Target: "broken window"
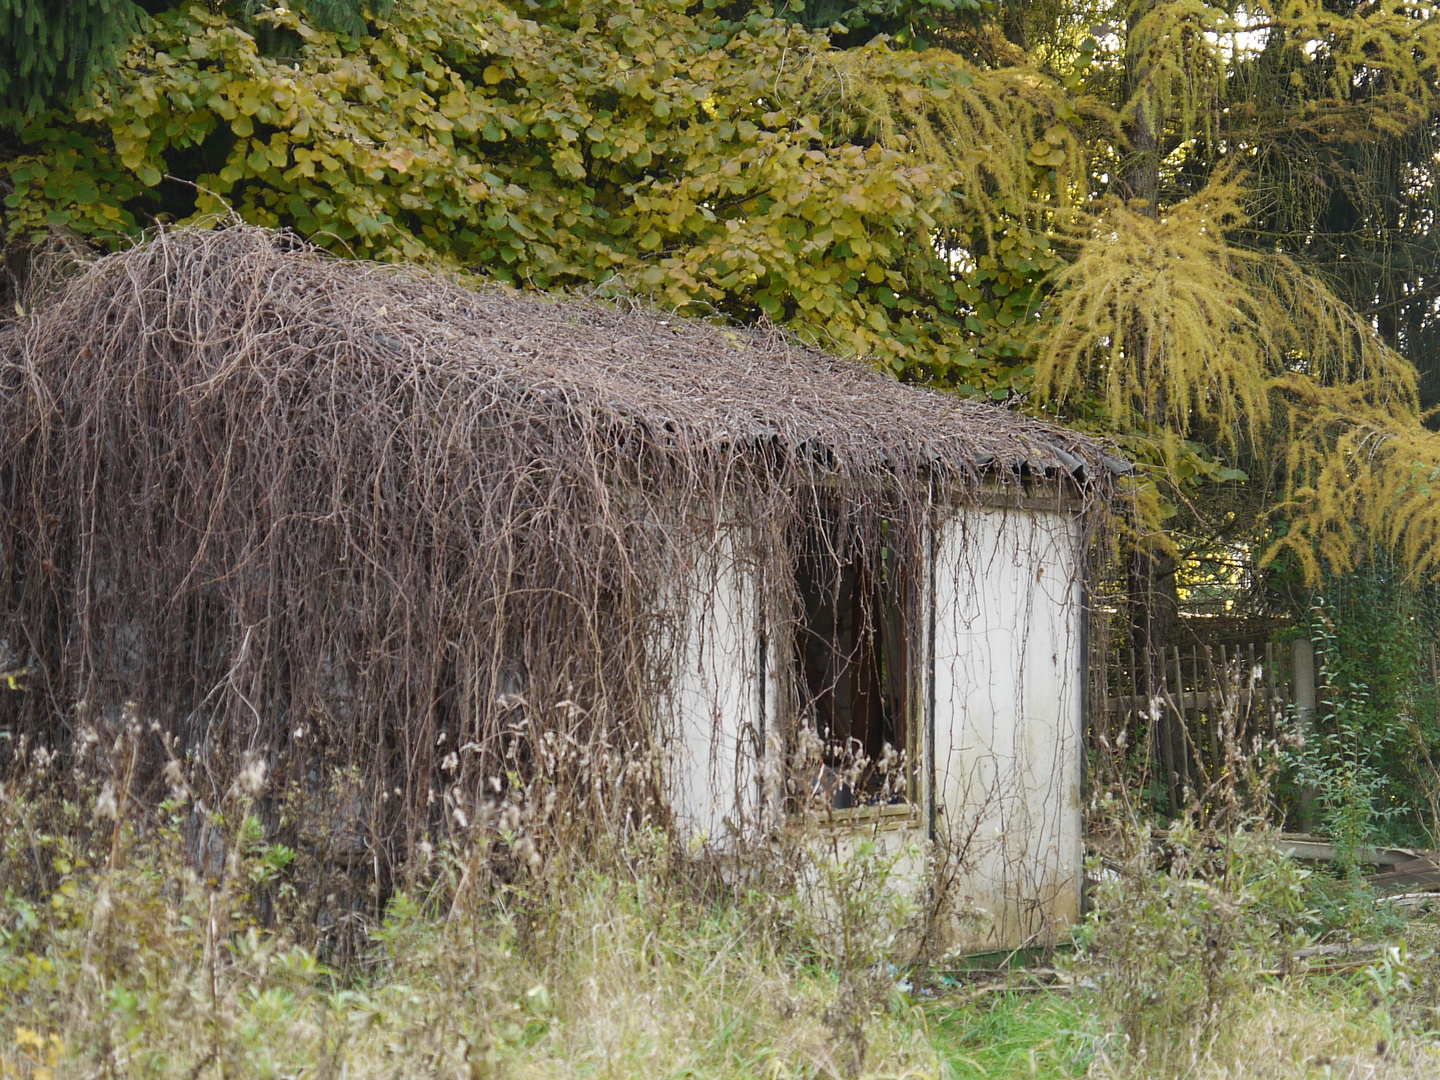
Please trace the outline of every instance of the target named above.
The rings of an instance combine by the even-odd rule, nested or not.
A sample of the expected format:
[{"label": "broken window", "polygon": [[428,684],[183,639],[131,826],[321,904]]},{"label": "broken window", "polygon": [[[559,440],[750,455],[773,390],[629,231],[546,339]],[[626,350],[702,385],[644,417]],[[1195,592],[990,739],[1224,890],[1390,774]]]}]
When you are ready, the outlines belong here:
[{"label": "broken window", "polygon": [[913,653],[908,589],[900,558],[894,550],[884,545],[869,558],[823,550],[800,557],[795,569],[801,611],[795,637],[795,682],[801,731],[818,736],[818,759],[813,747],[800,766],[800,795],[809,803],[841,809],[906,801],[914,796],[910,762],[917,744],[912,669]]}]

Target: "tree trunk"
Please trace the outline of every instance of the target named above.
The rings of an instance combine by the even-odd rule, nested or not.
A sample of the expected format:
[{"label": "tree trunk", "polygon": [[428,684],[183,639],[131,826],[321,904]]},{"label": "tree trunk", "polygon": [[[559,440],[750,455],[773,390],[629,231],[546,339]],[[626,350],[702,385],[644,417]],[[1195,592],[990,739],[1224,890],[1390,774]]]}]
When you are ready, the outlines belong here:
[{"label": "tree trunk", "polygon": [[[1131,8],[1127,19],[1124,132],[1129,147],[1118,179],[1122,189],[1137,211],[1158,218],[1163,126],[1143,41],[1137,40],[1137,27],[1152,5],[1141,0]],[[1129,587],[1130,637],[1137,654],[1146,657],[1146,669],[1140,673],[1148,694],[1154,701],[1165,684],[1165,649],[1169,645],[1179,608],[1175,558],[1140,540],[1132,554]],[[1164,709],[1151,722],[1152,764],[1165,772],[1164,785],[1173,813],[1183,806],[1186,773],[1184,754],[1185,741],[1179,729],[1181,718]],[[1165,425],[1165,394],[1156,394],[1145,418],[1156,428]],[[1149,349],[1148,334],[1142,329],[1124,342],[1124,349],[1142,357]]]},{"label": "tree trunk", "polygon": [[1138,25],[1153,7],[1154,3],[1138,0],[1130,10],[1127,20],[1124,84],[1125,112],[1123,126],[1129,152],[1124,160],[1119,178],[1128,198],[1146,203],[1144,211],[1153,217],[1158,216],[1159,177],[1162,132],[1158,129],[1163,126],[1149,62],[1145,56],[1144,42],[1138,38]]}]

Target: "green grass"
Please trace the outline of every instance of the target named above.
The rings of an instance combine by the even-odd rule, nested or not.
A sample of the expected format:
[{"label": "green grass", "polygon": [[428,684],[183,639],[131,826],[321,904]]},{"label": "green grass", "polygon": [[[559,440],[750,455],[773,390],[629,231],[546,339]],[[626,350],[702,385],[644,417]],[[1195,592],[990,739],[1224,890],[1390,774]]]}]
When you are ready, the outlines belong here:
[{"label": "green grass", "polygon": [[[438,887],[396,896],[382,925],[371,927],[357,963],[343,970],[327,964],[306,941],[303,908],[269,928],[256,925],[251,886],[266,865],[265,845],[239,840],[225,881],[202,880],[185,866],[178,834],[121,832],[108,860],[104,845],[58,843],[54,834],[0,837],[0,872],[12,885],[0,893],[0,1075],[45,1080],[62,1077],[245,1078],[541,1077],[807,1080],[844,1074],[846,1057],[834,1020],[842,982],[787,920],[783,896],[703,897],[689,882],[657,875],[638,855],[631,871],[586,869],[528,886]],[[866,1074],[938,1078],[943,1070],[916,1008],[890,1002],[863,1001]],[[62,869],[39,881],[31,855],[37,847]],[[49,895],[20,897],[26,884]]]},{"label": "green grass", "polygon": [[1267,980],[1253,985],[1228,1027],[1193,1057],[1167,1069],[1125,1055],[1122,1038],[1107,1029],[1104,1002],[1062,990],[1000,991],[976,997],[963,991],[927,1006],[929,1032],[937,1055],[953,1080],[1077,1080],[1082,1077],[1129,1080],[1231,1080],[1242,1077],[1265,1077],[1280,1080],[1318,1080],[1323,1077],[1429,1078],[1440,1074],[1440,1015],[1434,1007],[1434,959],[1413,965],[1407,984],[1385,990],[1374,974],[1364,969],[1339,976]]},{"label": "green grass", "polygon": [[939,1056],[946,1062],[956,1080],[992,1080],[996,1078],[1025,1077],[1060,1080],[1083,1076],[1093,1056],[1097,1026],[1071,994],[1049,990],[1026,992],[1004,991],[987,994],[977,1000],[964,998],[963,991],[956,1001],[941,1001],[930,1007],[932,1036]]}]

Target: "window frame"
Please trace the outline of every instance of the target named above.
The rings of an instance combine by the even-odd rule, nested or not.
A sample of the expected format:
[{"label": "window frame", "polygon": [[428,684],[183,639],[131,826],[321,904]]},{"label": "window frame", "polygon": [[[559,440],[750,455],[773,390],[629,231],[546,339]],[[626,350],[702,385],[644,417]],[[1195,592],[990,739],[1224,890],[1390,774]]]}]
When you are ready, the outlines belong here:
[{"label": "window frame", "polygon": [[[920,565],[913,580],[913,594],[904,601],[917,607],[901,620],[905,641],[904,727],[906,748],[904,799],[898,802],[823,809],[820,822],[831,827],[897,828],[922,824],[927,838],[935,837],[936,815],[934,743],[935,691],[935,558],[937,526],[933,507],[926,517],[918,549]],[[756,646],[760,765],[757,776],[758,798],[777,819],[799,816],[788,805],[784,783],[767,792],[766,777],[791,779],[791,764],[785,751],[785,735],[793,733],[800,712],[797,697],[793,633],[777,634],[764,615],[763,589],[757,581],[758,632]]]}]

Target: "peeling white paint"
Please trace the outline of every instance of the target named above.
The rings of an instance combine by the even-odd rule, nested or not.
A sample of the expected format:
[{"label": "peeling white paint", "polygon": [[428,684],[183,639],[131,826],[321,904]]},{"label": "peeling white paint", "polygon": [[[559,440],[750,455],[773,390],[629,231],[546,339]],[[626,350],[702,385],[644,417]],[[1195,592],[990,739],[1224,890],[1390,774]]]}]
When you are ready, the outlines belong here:
[{"label": "peeling white paint", "polygon": [[[1083,683],[1078,519],[1058,512],[967,508],[937,526],[934,549],[933,737],[936,837],[961,855],[950,901],[962,914],[942,930],[949,943],[973,951],[1054,942],[1079,915],[1082,867],[1081,766]],[[775,671],[763,672],[757,582],[737,558],[733,537],[723,537],[697,561],[709,607],[686,616],[678,682],[671,705],[668,774],[673,814],[683,838],[719,847],[759,819],[761,747],[777,723]],[[905,835],[923,839],[923,806]],[[772,644],[771,666],[790,653]]]}]

